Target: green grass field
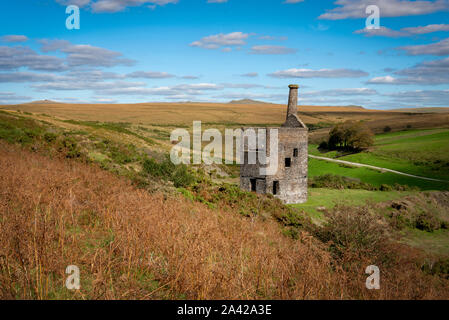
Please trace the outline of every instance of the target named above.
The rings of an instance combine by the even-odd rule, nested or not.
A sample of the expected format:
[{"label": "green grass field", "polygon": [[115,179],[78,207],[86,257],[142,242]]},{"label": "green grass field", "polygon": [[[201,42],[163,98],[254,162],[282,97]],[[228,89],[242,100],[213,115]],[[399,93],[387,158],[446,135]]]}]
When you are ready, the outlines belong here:
[{"label": "green grass field", "polygon": [[[375,145],[371,150],[352,155],[341,156],[335,151],[323,153],[317,150],[317,145],[309,145],[310,154],[342,160],[382,167],[420,176],[445,180],[449,180],[449,129],[432,129],[430,130],[412,130],[390,133],[380,134],[375,137]],[[391,184],[395,183],[412,186],[416,186],[424,190],[449,190],[449,183],[433,182],[399,175],[391,173],[382,173],[366,168],[350,168],[337,164],[313,159],[309,159],[309,175],[313,176],[331,173],[360,179],[362,181],[378,186],[382,184]]]},{"label": "green grass field", "polygon": [[303,204],[296,204],[291,206],[303,210],[312,217],[315,222],[319,222],[323,217],[323,213],[316,208],[323,207],[327,209],[331,209],[339,204],[351,206],[362,206],[368,203],[378,203],[401,198],[414,193],[411,191],[390,191],[386,192],[382,191],[373,191],[353,189],[346,189],[342,190],[332,189],[309,188],[309,194],[308,201]]}]

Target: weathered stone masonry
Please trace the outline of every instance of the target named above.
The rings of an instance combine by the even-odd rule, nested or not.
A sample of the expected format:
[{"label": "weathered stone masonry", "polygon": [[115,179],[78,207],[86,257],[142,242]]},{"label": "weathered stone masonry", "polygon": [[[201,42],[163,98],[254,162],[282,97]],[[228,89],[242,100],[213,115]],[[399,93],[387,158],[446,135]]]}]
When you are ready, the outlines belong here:
[{"label": "weathered stone masonry", "polygon": [[[255,164],[248,164],[248,158],[247,154],[250,152],[261,152],[258,150],[248,150],[246,143],[241,143],[245,154],[240,173],[240,185],[243,190],[252,191],[263,194],[271,194],[288,204],[303,203],[307,201],[308,152],[308,129],[298,117],[297,113],[298,85],[289,85],[290,91],[286,121],[278,130],[278,169],[275,175],[260,175],[260,168],[263,166],[258,162]],[[263,152],[269,153],[269,148],[270,128],[250,128],[256,131],[262,129],[266,129],[267,133],[267,148]]]}]

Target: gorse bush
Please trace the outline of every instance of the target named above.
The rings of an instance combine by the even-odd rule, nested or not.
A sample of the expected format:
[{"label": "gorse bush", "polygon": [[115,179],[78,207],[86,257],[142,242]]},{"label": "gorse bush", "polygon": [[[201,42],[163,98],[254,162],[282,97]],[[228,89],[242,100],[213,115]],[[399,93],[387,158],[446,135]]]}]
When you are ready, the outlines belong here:
[{"label": "gorse bush", "polygon": [[437,275],[446,279],[449,279],[449,258],[442,258],[432,263],[427,263],[422,266],[422,270],[427,273],[434,275]]},{"label": "gorse bush", "polygon": [[169,158],[165,158],[163,162],[157,162],[155,159],[151,158],[147,158],[143,163],[143,170],[148,174],[154,177],[163,178],[167,180],[169,180],[175,168],[175,165],[171,162]]},{"label": "gorse bush", "polygon": [[390,225],[397,229],[412,228],[428,232],[433,232],[442,229],[447,229],[449,225],[449,193],[441,192],[428,192],[430,193],[418,194],[404,198],[400,200],[394,201],[391,204],[392,211],[388,214]]},{"label": "gorse bush", "polygon": [[348,252],[362,256],[369,256],[376,257],[382,251],[387,241],[386,233],[387,233],[386,225],[380,223],[378,216],[368,207],[357,208],[345,206],[337,206],[331,212],[326,215],[326,224],[321,228],[317,228],[315,233],[318,238],[322,241],[330,244],[332,251],[337,257],[341,257]]},{"label": "gorse bush", "polygon": [[183,164],[181,164],[177,166],[176,167],[172,174],[171,179],[173,182],[175,187],[179,188],[180,187],[187,187],[191,185],[195,182],[195,177],[189,171],[187,166]]},{"label": "gorse bush", "polygon": [[188,168],[185,164],[181,164],[176,166],[172,163],[168,156],[161,162],[157,162],[155,159],[151,158],[144,160],[143,165],[143,171],[147,174],[153,177],[159,178],[168,181],[172,181],[175,187],[187,187],[193,184],[196,180],[195,176],[190,172]]},{"label": "gorse bush", "polygon": [[78,145],[76,141],[73,137],[64,137],[60,142],[59,151],[65,153],[67,158],[78,158],[81,156],[81,152]]}]

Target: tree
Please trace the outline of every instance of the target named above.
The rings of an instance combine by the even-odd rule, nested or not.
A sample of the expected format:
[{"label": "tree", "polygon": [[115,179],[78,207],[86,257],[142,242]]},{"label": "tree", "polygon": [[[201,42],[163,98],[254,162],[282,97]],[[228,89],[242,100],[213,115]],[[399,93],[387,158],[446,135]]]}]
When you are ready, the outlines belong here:
[{"label": "tree", "polygon": [[373,136],[374,136],[370,129],[362,122],[346,121],[346,122],[335,125],[331,130],[329,134],[328,146],[330,150],[341,149],[362,150],[368,148],[374,144]]}]

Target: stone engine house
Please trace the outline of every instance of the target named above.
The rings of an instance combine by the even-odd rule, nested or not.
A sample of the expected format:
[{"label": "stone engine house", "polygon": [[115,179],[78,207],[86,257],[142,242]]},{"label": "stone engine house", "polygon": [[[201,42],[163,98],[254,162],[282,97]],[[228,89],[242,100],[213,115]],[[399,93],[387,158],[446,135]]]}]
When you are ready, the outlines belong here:
[{"label": "stone engine house", "polygon": [[[252,129],[257,133],[260,129],[266,129],[266,145],[265,150],[260,150],[249,147],[247,141],[242,140],[243,156],[240,172],[240,186],[243,190],[256,192],[262,194],[272,194],[287,204],[292,204],[303,203],[307,201],[308,173],[308,129],[301,120],[297,117],[298,85],[290,85],[287,115],[285,123],[281,127],[275,128],[245,128],[245,130]],[[268,157],[271,136],[270,129],[278,129],[278,163],[277,172],[273,175],[262,175],[260,168],[268,165],[263,165],[257,160],[255,164],[249,164],[248,158],[248,154],[252,152],[258,153],[265,152]]]}]

